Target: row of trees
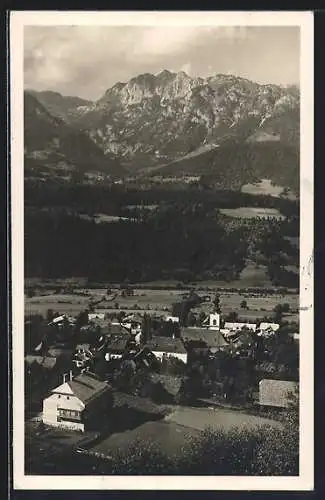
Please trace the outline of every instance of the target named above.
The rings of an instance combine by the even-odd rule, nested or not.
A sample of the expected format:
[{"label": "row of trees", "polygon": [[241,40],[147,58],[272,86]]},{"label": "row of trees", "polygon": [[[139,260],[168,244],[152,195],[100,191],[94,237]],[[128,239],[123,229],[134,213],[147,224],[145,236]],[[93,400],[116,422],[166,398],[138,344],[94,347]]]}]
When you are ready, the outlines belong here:
[{"label": "row of trees", "polygon": [[56,183],[49,182],[40,184],[27,179],[25,183],[25,201],[26,207],[50,208],[55,207],[61,209],[83,211],[90,214],[101,213],[106,213],[110,215],[125,216],[136,215],[137,207],[142,207],[165,204],[174,204],[178,206],[192,204],[203,204],[207,209],[224,208],[235,208],[245,206],[256,206],[266,208],[277,208],[287,216],[299,215],[299,203],[291,200],[262,195],[256,196],[236,190],[207,190],[195,189],[193,186],[187,190],[184,186],[172,189],[164,187],[152,187],[144,189],[140,181],[132,186],[112,184],[108,185],[95,185]]}]

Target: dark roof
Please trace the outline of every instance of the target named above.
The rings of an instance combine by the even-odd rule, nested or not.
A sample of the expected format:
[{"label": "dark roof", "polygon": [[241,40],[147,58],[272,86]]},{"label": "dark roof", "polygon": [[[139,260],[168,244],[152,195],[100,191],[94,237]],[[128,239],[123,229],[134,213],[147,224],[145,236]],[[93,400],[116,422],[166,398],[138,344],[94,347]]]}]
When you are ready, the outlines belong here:
[{"label": "dark roof", "polygon": [[77,344],[75,350],[90,350],[90,344],[88,343],[79,343],[81,344]]},{"label": "dark roof", "polygon": [[129,337],[125,336],[115,335],[111,335],[113,336],[107,336],[105,349],[109,351],[120,352],[124,352],[129,341]]},{"label": "dark roof", "polygon": [[156,404],[148,398],[136,396],[131,394],[124,393],[119,391],[114,391],[114,407],[121,407],[125,405],[129,407],[137,410],[153,414],[164,414],[164,408],[160,405]]},{"label": "dark roof", "polygon": [[109,390],[110,386],[105,382],[98,379],[94,376],[88,373],[82,373],[74,377],[72,381],[67,381],[71,389],[76,397],[86,404],[104,392]]},{"label": "dark roof", "polygon": [[234,344],[239,346],[240,345],[244,345],[253,344],[255,340],[253,336],[247,332],[243,332],[230,341]]},{"label": "dark roof", "polygon": [[207,347],[218,347],[225,346],[229,345],[223,336],[220,331],[206,328],[198,328],[186,327],[181,329],[181,338],[185,341],[201,341],[206,343]]},{"label": "dark roof", "polygon": [[107,324],[109,325],[104,325],[106,326],[102,328],[101,333],[107,335],[119,335],[126,336],[130,335],[130,333],[128,329],[119,324]]},{"label": "dark roof", "polygon": [[130,318],[130,321],[131,323],[134,322],[142,323],[143,318],[142,317],[140,314],[130,314],[132,315],[128,315],[124,318],[123,318],[122,322],[126,321],[125,320],[125,318]]},{"label": "dark roof", "polygon": [[174,353],[185,353],[187,352],[180,338],[176,338],[174,339],[170,337],[156,336],[147,342],[146,346],[152,351],[156,351]]}]

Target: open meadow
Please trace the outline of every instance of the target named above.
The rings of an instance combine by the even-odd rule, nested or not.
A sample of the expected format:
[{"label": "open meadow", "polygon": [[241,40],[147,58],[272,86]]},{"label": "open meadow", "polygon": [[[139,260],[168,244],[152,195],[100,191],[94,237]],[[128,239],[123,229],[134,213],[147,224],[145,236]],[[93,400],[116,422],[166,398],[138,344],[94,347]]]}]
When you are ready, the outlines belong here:
[{"label": "open meadow", "polygon": [[275,428],[281,428],[282,424],[277,421],[262,417],[243,413],[239,411],[217,408],[218,409],[200,408],[195,408],[183,406],[177,408],[163,419],[165,421],[200,431],[204,430],[208,427],[214,430],[230,431],[234,428],[252,428],[256,426],[269,425]]},{"label": "open meadow", "polygon": [[187,447],[191,446],[191,438],[199,437],[201,432],[208,428],[215,431],[221,430],[227,432],[231,431],[235,428],[241,429],[246,428],[251,429],[255,427],[268,425],[276,429],[280,429],[283,425],[279,422],[273,420],[251,415],[236,411],[220,409],[212,410],[205,408],[179,407],[175,407],[173,411],[162,420],[153,422],[149,421],[135,428],[122,432],[114,433],[101,441],[91,448],[91,451],[108,455],[125,451],[140,442],[149,444],[154,442],[159,449],[168,455],[172,455],[184,452]]},{"label": "open meadow", "polygon": [[282,220],[286,218],[280,213],[278,209],[273,208],[251,207],[242,207],[238,208],[228,208],[220,209],[220,212],[224,215],[231,217],[238,218],[243,218],[247,219],[259,217],[257,218],[274,218],[278,220]]},{"label": "open meadow", "polygon": [[[112,290],[112,294],[108,297],[106,288],[99,289],[85,289],[75,290],[71,293],[67,294],[62,293],[56,294],[49,290],[43,290],[32,297],[25,296],[25,315],[38,314],[45,316],[49,309],[64,314],[76,315],[93,303],[96,311],[108,313],[123,311],[130,313],[147,313],[157,315],[171,314],[173,303],[180,302],[188,290],[153,289],[135,288],[131,296],[122,296],[120,289]],[[299,298],[298,294],[280,294],[254,293],[243,291],[232,292],[225,289],[220,292],[221,307],[224,315],[236,311],[241,319],[249,321],[262,318],[266,315],[270,315],[277,304],[289,303],[290,311],[285,319],[292,321],[298,321]],[[211,298],[193,310],[198,313],[201,311],[210,312],[213,307],[213,299],[216,292],[203,290],[198,287],[196,292]],[[241,307],[243,301],[246,301],[247,308]]]}]

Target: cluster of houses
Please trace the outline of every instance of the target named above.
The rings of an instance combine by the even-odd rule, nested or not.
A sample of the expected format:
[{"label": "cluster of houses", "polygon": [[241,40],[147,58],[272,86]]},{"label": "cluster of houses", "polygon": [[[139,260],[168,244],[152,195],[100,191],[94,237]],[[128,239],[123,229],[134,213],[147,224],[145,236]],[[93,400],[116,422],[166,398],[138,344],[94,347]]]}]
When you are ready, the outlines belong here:
[{"label": "cluster of houses", "polygon": [[[185,364],[189,363],[191,349],[195,348],[208,350],[211,355],[223,350],[239,353],[249,349],[255,335],[267,337],[274,335],[281,328],[279,324],[264,322],[260,324],[225,322],[221,328],[221,315],[213,311],[203,322],[202,327],[179,327],[177,335],[166,336],[154,335],[152,331],[147,332],[144,339],[143,318],[138,314],[124,317],[121,322],[108,321],[103,312],[93,312],[88,314],[88,324],[80,328],[80,342],[76,344],[70,358],[70,364],[62,365],[65,374],[43,401],[43,422],[49,425],[84,431],[94,420],[94,415],[102,415],[112,405],[112,387],[92,372],[92,361],[99,356],[108,363],[125,359],[132,359],[135,363],[140,359],[149,365],[151,358],[159,362],[167,358],[175,358]],[[295,384],[288,381],[281,385],[282,381],[262,380],[260,384],[260,405],[284,407],[288,404],[284,395],[288,385]],[[48,371],[56,364],[56,349],[60,351],[60,347],[50,346],[46,355],[40,355],[41,345],[35,348],[36,353],[25,357],[25,364],[29,370],[48,365]],[[75,325],[75,318],[63,315],[52,320],[49,326],[59,327],[64,324]],[[166,316],[163,321],[178,325],[180,319],[175,316]],[[98,334],[92,342],[89,337],[89,330],[96,331],[96,326]]]}]

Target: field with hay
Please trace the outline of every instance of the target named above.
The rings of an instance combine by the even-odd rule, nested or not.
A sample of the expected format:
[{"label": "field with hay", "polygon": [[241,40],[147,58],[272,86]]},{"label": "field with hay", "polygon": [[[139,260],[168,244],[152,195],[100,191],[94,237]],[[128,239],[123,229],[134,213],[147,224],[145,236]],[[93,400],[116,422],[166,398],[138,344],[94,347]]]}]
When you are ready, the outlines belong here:
[{"label": "field with hay", "polygon": [[281,220],[285,218],[277,209],[270,208],[254,207],[241,207],[239,208],[220,209],[220,212],[224,215],[235,218],[243,218],[247,219],[256,218],[274,218],[278,220]]},{"label": "field with hay", "polygon": [[[173,304],[182,301],[183,297],[190,290],[151,289],[137,288],[133,289],[133,295],[124,297],[119,289],[113,290],[111,295],[107,297],[107,289],[103,288],[94,289],[80,289],[68,294],[53,294],[53,291],[43,289],[32,297],[25,296],[25,315],[39,314],[45,317],[49,309],[61,313],[69,314],[74,316],[94,303],[95,310],[99,312],[110,313],[122,311],[129,313],[146,313],[159,316],[171,313]],[[285,318],[289,321],[297,321],[299,305],[299,296],[295,294],[282,294],[254,293],[247,291],[232,291],[224,289],[220,294],[222,313],[225,315],[231,312],[236,312],[241,319],[249,321],[262,318],[266,315],[272,315],[273,308],[278,304],[288,303],[291,311]],[[208,313],[212,310],[215,293],[212,289],[197,287],[196,292],[202,295],[207,295],[210,299],[196,307],[193,311],[197,313],[201,311]],[[247,304],[247,309],[240,306],[244,300]]]}]

